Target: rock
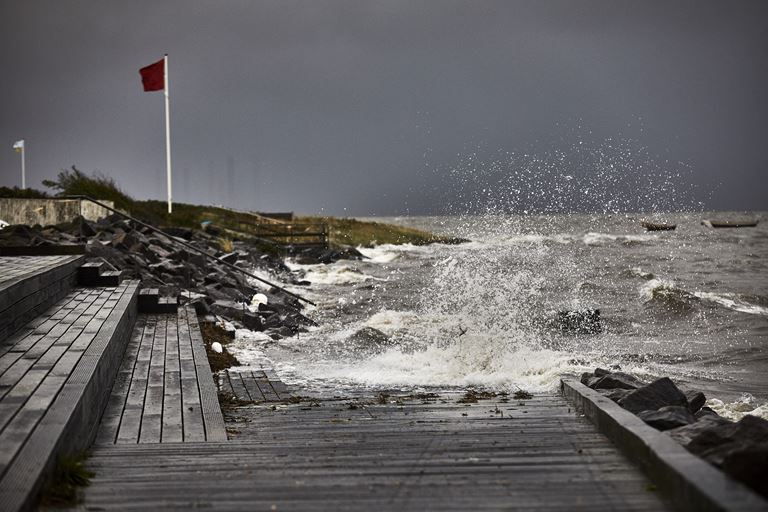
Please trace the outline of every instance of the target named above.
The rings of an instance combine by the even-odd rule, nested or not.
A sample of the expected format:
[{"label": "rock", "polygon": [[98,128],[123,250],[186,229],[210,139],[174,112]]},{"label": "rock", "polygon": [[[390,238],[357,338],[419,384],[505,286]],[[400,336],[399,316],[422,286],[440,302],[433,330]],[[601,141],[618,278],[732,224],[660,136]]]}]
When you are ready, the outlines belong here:
[{"label": "rock", "polygon": [[211,306],[210,308],[215,314],[232,319],[236,319],[240,320],[243,316],[245,308],[244,305],[232,301],[224,300],[216,300]]},{"label": "rock", "polygon": [[593,374],[598,377],[602,377],[607,375],[611,373],[611,371],[607,369],[601,368],[597,367],[599,368],[596,368]]},{"label": "rock", "polygon": [[732,477],[744,483],[760,494],[768,499],[768,440],[765,442],[735,450],[726,455],[723,461],[722,466],[723,471]]},{"label": "rock", "polygon": [[739,422],[720,425],[702,432],[693,438],[687,447],[692,453],[696,454],[717,466],[721,466],[728,455],[755,446],[765,443],[768,438],[768,421],[753,415],[746,415]]},{"label": "rock", "polygon": [[598,391],[604,396],[610,399],[615,402],[617,402],[623,398],[632,391],[628,389],[618,388],[613,388],[615,389],[605,390],[599,389]]},{"label": "rock", "polygon": [[147,250],[160,260],[167,259],[171,256],[171,252],[165,249],[159,245],[153,243],[147,246]]},{"label": "rock", "polygon": [[[583,384],[589,386],[590,379],[593,379],[594,377],[593,373],[588,372],[584,372],[581,376],[580,381]],[[595,383],[596,381],[598,379],[595,379]]]},{"label": "rock", "polygon": [[618,402],[624,408],[636,414],[642,411],[650,410],[654,411],[666,406],[683,406],[687,407],[687,399],[680,389],[667,377],[663,377],[647,385],[632,391]]},{"label": "rock", "polygon": [[621,372],[607,373],[590,385],[591,388],[596,389],[614,389],[618,388],[632,390],[642,387],[645,384],[631,375]]},{"label": "rock", "polygon": [[684,447],[687,447],[691,440],[703,432],[714,428],[721,425],[731,423],[730,421],[719,416],[707,416],[693,423],[668,430],[667,434]]},{"label": "rock", "polygon": [[720,417],[719,414],[709,407],[703,406],[694,414],[697,419],[701,419],[712,416],[716,417]]},{"label": "rock", "polygon": [[227,263],[234,264],[235,264],[238,258],[238,253],[236,252],[231,252],[223,255],[219,256],[219,259]]},{"label": "rock", "polygon": [[221,344],[218,342],[213,342],[211,345],[211,350],[219,354],[223,352],[223,348]]},{"label": "rock", "polygon": [[593,309],[581,311],[562,311],[558,312],[556,322],[559,329],[562,333],[571,334],[597,334],[603,331],[600,320],[600,309]]},{"label": "rock", "polygon": [[257,314],[246,311],[242,317],[242,321],[245,327],[251,330],[256,331],[263,331],[264,327],[261,316]]},{"label": "rock", "polygon": [[686,406],[666,406],[654,411],[648,410],[639,412],[637,416],[651,426],[659,430],[664,431],[691,424],[696,422],[696,418],[691,414]]},{"label": "rock", "polygon": [[688,400],[688,407],[690,412],[694,414],[702,408],[706,402],[706,398],[703,392],[695,390],[689,390],[685,392],[686,399]]}]

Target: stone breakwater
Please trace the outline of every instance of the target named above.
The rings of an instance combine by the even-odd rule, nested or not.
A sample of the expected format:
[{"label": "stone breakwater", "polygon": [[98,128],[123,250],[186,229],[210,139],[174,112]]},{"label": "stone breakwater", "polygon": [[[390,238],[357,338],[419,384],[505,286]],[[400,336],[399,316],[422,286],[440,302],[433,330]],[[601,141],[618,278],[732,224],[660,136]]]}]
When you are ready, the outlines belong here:
[{"label": "stone breakwater", "polygon": [[[113,215],[94,222],[79,218],[72,222],[47,227],[19,225],[10,226],[0,231],[0,246],[84,245],[87,258],[94,261],[105,261],[132,279],[141,279],[143,287],[159,288],[162,294],[178,296],[181,304],[191,303],[199,315],[216,315],[238,327],[267,332],[274,340],[300,332],[315,323],[302,313],[302,304],[294,297],[278,289],[250,281],[245,275],[202,255],[174,243],[175,237],[209,254],[246,270],[264,274],[275,280],[292,285],[305,286],[311,283],[299,280],[285,265],[282,257],[270,248],[248,240],[229,239],[213,226],[203,230],[180,228],[165,228],[170,238],[157,234],[118,215]],[[323,263],[345,258],[361,258],[355,249],[308,249],[298,255],[304,262]],[[252,300],[256,294],[261,294],[258,301]]]},{"label": "stone breakwater", "polygon": [[629,374],[618,371],[597,368],[594,372],[581,374],[581,382],[612,400],[625,409],[635,414],[647,424],[667,434],[691,452],[707,461],[764,496],[768,498],[768,481],[765,477],[768,473],[768,421],[756,416],[747,415],[735,422],[720,416],[713,410],[705,405],[706,397],[701,391],[680,389],[671,379],[665,377],[646,383]]}]

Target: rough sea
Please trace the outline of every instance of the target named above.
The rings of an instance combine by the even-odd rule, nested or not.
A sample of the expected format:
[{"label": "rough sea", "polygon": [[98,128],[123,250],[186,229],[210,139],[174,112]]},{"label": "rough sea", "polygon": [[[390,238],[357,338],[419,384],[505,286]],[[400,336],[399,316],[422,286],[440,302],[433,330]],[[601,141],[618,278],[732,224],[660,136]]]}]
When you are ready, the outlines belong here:
[{"label": "rough sea", "polygon": [[[737,214],[697,212],[646,216],[635,214],[599,214],[505,215],[381,218],[374,220],[405,225],[472,240],[462,245],[381,245],[372,249],[359,249],[367,258],[362,261],[341,261],[328,265],[302,265],[288,260],[289,268],[312,285],[293,289],[318,303],[306,313],[320,324],[309,332],[275,341],[260,333],[239,330],[234,351],[243,364],[257,364],[267,358],[284,379],[309,395],[339,395],[360,388],[416,390],[442,390],[468,385],[498,390],[554,391],[562,375],[576,375],[599,366],[617,368],[648,380],[662,375],[706,393],[711,407],[734,419],[748,413],[768,418],[768,221],[751,228],[715,229],[701,224],[701,220],[741,217]],[[556,320],[559,311],[600,309],[602,333],[576,334],[561,331]],[[639,223],[644,218],[678,224],[675,231],[646,232]],[[765,214],[751,214],[749,218],[764,219]]]}]

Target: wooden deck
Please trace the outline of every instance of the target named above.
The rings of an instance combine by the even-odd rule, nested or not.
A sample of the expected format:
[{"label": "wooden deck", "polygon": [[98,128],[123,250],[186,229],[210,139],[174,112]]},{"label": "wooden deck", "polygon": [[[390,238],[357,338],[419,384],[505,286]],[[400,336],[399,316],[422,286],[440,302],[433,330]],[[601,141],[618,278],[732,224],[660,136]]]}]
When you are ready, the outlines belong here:
[{"label": "wooden deck", "polygon": [[97,438],[97,443],[118,444],[189,442],[198,441],[223,441],[227,439],[222,416],[194,309],[189,307],[179,308],[178,313],[139,315],[121,364]]},{"label": "wooden deck", "polygon": [[203,508],[211,510],[511,510],[665,510],[667,506],[639,472],[589,421],[573,412],[560,395],[546,395],[522,402],[501,396],[471,404],[458,403],[459,394],[374,397],[329,401],[308,400],[301,403],[238,407],[228,415],[234,438],[228,442],[115,445],[97,445],[87,464],[96,475],[86,492],[80,510],[158,510]]},{"label": "wooden deck", "polygon": [[133,281],[109,288],[72,290],[42,314],[9,337],[0,339],[0,510],[16,510],[23,507],[41,484],[42,477],[58,455],[75,453],[88,447],[95,434],[99,415],[107,397],[101,390],[111,383],[127,337],[122,332],[132,324],[135,317],[138,282]]},{"label": "wooden deck", "polygon": [[43,312],[52,304],[64,296],[73,287],[76,277],[76,269],[84,260],[84,256],[28,256],[10,257],[0,256],[0,340],[20,328],[27,322]]},{"label": "wooden deck", "polygon": [[291,399],[293,395],[293,390],[279,379],[273,370],[267,369],[258,369],[250,370],[242,368],[235,370],[225,370],[218,375],[219,392],[231,399],[242,404],[250,403],[279,402]]}]

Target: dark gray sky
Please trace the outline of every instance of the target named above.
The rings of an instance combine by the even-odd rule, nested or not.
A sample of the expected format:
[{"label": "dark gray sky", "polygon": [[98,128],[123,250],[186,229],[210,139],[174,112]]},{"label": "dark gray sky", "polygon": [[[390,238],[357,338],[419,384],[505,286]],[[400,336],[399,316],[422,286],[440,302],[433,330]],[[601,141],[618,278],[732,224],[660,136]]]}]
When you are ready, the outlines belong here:
[{"label": "dark gray sky", "polygon": [[[596,148],[592,160],[622,161],[616,172],[643,172],[649,161],[663,172],[684,168],[681,189],[693,181],[706,208],[768,210],[766,187],[768,98],[768,2],[762,1],[420,1],[55,1],[5,1],[0,22],[0,147],[0,185],[19,184],[19,159],[10,146],[19,138],[27,139],[28,183],[34,186],[72,164],[87,172],[102,171],[135,197],[165,198],[163,93],[143,93],[137,70],[169,53],[175,200],[196,203],[221,203],[243,208],[356,215],[440,212],[471,181],[473,165],[511,177],[521,158],[561,151],[568,159],[582,148]],[[631,139],[638,152],[614,150],[608,140]],[[525,198],[518,197],[516,207],[525,207]]]}]

